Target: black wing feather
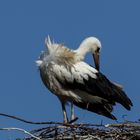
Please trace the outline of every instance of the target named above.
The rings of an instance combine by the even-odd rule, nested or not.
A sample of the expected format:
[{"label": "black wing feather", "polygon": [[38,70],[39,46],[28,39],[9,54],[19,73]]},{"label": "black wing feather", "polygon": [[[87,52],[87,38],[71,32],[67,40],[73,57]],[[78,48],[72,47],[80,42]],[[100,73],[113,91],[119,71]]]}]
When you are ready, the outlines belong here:
[{"label": "black wing feather", "polygon": [[131,101],[124,91],[120,88],[107,79],[103,74],[99,73],[97,73],[98,79],[97,77],[98,81],[97,79],[97,85],[100,89],[102,91],[103,95],[106,95],[105,99],[106,98],[109,100],[114,100],[114,102],[117,102],[124,106],[127,110],[130,110],[133,105]]},{"label": "black wing feather", "polygon": [[64,88],[69,89],[78,89],[86,92],[91,95],[96,96],[98,96],[107,100],[110,104],[115,105],[116,102],[120,103],[122,105],[128,110],[130,110],[133,105],[131,101],[124,91],[120,88],[107,79],[102,73],[98,72],[97,74],[96,72],[97,78],[95,79],[90,76],[88,76],[88,80],[87,80],[83,78],[84,83],[83,81],[83,83],[76,82],[78,81],[74,79],[73,82],[70,82],[66,80],[63,83],[60,81],[63,86],[64,84]]}]

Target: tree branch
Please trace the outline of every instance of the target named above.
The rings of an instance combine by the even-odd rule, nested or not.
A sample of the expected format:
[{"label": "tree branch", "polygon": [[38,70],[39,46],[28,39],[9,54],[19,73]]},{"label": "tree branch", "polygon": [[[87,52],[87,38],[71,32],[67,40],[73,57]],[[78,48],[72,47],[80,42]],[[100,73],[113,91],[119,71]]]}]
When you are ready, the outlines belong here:
[{"label": "tree branch", "polygon": [[[40,125],[45,124],[55,124],[66,125],[68,124],[57,122],[35,122],[26,120],[15,116],[6,114],[4,113],[0,113],[0,116],[2,116],[14,119],[25,123],[32,124]],[[72,123],[78,120],[78,117],[74,118],[76,119],[70,121],[69,124],[73,124]]]}]

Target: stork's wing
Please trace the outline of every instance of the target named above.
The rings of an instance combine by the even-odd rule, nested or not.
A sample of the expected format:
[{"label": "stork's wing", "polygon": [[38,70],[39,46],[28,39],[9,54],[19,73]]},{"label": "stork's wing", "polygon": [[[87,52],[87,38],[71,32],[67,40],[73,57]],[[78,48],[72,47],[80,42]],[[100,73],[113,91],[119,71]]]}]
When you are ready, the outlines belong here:
[{"label": "stork's wing", "polygon": [[130,100],[122,89],[108,80],[103,74],[99,72],[95,69],[82,61],[71,66],[59,65],[53,65],[53,69],[52,70],[54,73],[55,77],[66,92],[72,91],[73,93],[81,98],[81,101],[73,100],[73,103],[79,107],[105,116],[115,120],[116,118],[111,113],[113,109],[113,105],[117,102],[123,105],[126,109],[130,110],[132,104],[131,100]]},{"label": "stork's wing", "polygon": [[53,70],[55,72],[57,80],[59,80],[59,81],[63,87],[64,88],[68,90],[70,90],[70,89],[83,91],[93,96],[97,96],[106,99],[110,104],[115,105],[115,102],[117,102],[123,105],[126,109],[130,110],[131,105],[132,107],[132,103],[131,101],[127,96],[123,90],[108,80],[103,74],[99,72],[95,69],[87,64],[83,62],[78,62],[80,63],[77,63],[71,67],[66,67],[63,65],[54,65]]}]

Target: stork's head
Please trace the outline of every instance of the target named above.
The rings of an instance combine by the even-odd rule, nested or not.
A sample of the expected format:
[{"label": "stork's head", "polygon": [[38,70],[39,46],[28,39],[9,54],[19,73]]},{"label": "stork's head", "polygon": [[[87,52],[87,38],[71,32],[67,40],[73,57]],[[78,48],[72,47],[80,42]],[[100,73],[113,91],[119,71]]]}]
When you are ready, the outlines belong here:
[{"label": "stork's head", "polygon": [[99,68],[100,64],[99,66],[100,59],[99,61],[100,56],[101,42],[95,37],[89,37],[84,40],[83,41],[78,49],[78,50],[83,56],[84,57],[87,52],[91,52],[93,56],[95,64],[96,69],[99,70]]}]

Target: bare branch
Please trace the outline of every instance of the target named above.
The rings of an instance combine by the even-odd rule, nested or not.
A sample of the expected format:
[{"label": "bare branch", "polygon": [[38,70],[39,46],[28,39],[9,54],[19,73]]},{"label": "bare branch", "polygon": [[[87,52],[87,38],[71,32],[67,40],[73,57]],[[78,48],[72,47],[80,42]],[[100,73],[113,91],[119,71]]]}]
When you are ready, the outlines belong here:
[{"label": "bare branch", "polygon": [[[26,120],[16,116],[10,115],[4,113],[0,113],[0,116],[2,116],[14,119],[25,123],[32,124],[40,125],[47,124],[55,124],[66,125],[68,124],[57,122],[35,122]],[[70,121],[69,124],[71,124],[78,120],[78,117],[74,118],[76,119]]]}]

